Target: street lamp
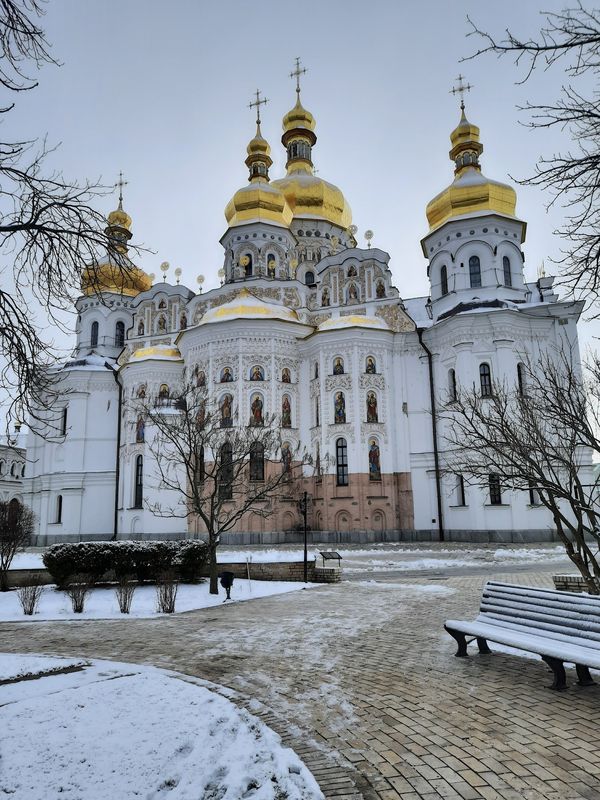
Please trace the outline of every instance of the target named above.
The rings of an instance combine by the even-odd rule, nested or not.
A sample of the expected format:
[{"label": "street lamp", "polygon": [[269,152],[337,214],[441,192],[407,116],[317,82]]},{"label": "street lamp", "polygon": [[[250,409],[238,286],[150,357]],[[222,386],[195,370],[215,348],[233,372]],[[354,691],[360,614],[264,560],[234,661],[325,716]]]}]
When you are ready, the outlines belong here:
[{"label": "street lamp", "polygon": [[303,518],[304,544],[304,561],[303,565],[304,569],[303,573],[304,577],[304,583],[308,583],[308,564],[307,541],[307,521],[308,505],[310,501],[310,497],[306,491],[304,491],[302,497],[298,503],[300,512]]}]

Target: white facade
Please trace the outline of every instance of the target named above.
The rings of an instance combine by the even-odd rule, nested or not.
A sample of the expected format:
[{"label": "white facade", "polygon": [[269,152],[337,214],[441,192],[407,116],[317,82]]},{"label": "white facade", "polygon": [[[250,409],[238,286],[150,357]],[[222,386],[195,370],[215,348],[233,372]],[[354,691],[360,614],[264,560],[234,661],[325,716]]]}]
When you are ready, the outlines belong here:
[{"label": "white facade", "polygon": [[[244,423],[258,403],[264,416],[275,414],[292,449],[298,445],[312,456],[313,469],[305,474],[313,499],[311,525],[324,538],[430,538],[511,540],[552,538],[552,522],[544,508],[529,504],[529,496],[504,489],[501,503],[491,504],[486,493],[468,484],[460,497],[454,478],[436,478],[432,422],[430,364],[436,405],[447,403],[450,373],[461,386],[478,386],[481,364],[487,364],[493,380],[516,381],[517,365],[568,344],[577,360],[577,322],[582,305],[558,300],[549,277],[527,285],[523,275],[525,224],[516,217],[510,188],[487,180],[478,170],[478,130],[463,118],[453,135],[458,179],[428,206],[431,229],[422,241],[430,284],[430,298],[402,299],[392,280],[386,251],[357,248],[342,192],[313,175],[310,149],[316,140],[313,117],[298,104],[284,119],[284,139],[289,155],[287,178],[268,184],[269,149],[259,131],[248,147],[251,182],[227,205],[223,286],[203,294],[165,282],[83,295],[78,301],[77,341],[72,361],[56,369],[63,391],[57,420],[45,432],[30,434],[27,453],[29,501],[38,518],[40,542],[82,538],[177,537],[197,534],[197,528],[179,516],[156,516],[151,507],[176,508],[182,497],[159,488],[150,450],[152,431],[141,432],[130,406],[136,397],[172,399],[183,381],[202,375],[210,397],[221,405],[226,397]],[[299,523],[297,507],[283,505],[267,520],[249,517],[232,535],[274,541]],[[127,240],[131,221],[121,208],[110,223]],[[341,453],[347,461],[348,481],[340,480]],[[477,191],[465,200],[464,188],[477,184]],[[437,442],[443,462],[443,430]],[[463,191],[457,212],[454,191]],[[290,150],[298,138],[305,150]]]}]

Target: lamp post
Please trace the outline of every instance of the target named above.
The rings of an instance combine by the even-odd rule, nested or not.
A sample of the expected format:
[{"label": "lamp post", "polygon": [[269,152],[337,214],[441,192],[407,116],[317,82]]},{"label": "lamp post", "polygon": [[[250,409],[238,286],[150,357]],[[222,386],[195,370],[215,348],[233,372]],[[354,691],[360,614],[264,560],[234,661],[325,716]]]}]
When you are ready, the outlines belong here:
[{"label": "lamp post", "polygon": [[300,509],[303,519],[304,543],[304,558],[303,569],[304,583],[308,583],[308,566],[307,543],[307,520],[308,498],[308,492],[304,490],[302,498],[299,503]]}]

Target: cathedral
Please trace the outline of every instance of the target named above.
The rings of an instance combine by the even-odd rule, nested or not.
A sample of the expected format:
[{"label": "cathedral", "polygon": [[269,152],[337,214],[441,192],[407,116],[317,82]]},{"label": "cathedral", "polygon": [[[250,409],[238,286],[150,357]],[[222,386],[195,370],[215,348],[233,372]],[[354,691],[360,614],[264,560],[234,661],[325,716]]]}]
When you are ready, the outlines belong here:
[{"label": "cathedral", "polygon": [[[536,501],[535,492],[516,492],[492,483],[484,489],[443,471],[444,444],[435,415],[461,384],[489,395],[494,379],[517,383],[524,360],[536,360],[546,349],[566,344],[577,354],[577,323],[582,304],[560,301],[550,276],[526,283],[523,268],[526,223],[516,215],[516,190],[482,174],[480,129],[466,119],[465,109],[450,136],[454,178],[425,208],[429,227],[421,242],[430,295],[408,299],[393,285],[389,253],[376,247],[358,247],[350,206],[342,191],[313,171],[312,153],[317,144],[315,117],[302,104],[297,68],[297,102],[283,118],[282,144],[287,154],[286,175],[272,178],[270,146],[260,131],[260,96],[256,93],[257,130],[247,147],[248,182],[235,192],[225,207],[224,258],[220,287],[204,292],[166,281],[167,265],[161,282],[137,268],[121,273],[109,256],[94,269],[95,280],[84,270],[79,298],[75,348],[70,360],[55,367],[60,389],[57,426],[50,436],[29,432],[23,497],[37,515],[37,543],[117,538],[175,538],[203,535],[196,521],[153,515],[158,490],[143,428],[127,409],[131,398],[156,398],[157,403],[169,402],[186,376],[194,375],[228,419],[237,410],[240,419],[276,417],[287,449],[301,448],[312,456],[302,480],[311,499],[309,522],[315,541],[433,540],[466,541],[520,541],[552,539],[551,515]],[[268,543],[291,541],[301,522],[296,500],[275,502],[268,517],[247,513],[226,541]],[[126,252],[133,221],[123,208],[122,194],[117,209],[108,216],[108,234]]]}]

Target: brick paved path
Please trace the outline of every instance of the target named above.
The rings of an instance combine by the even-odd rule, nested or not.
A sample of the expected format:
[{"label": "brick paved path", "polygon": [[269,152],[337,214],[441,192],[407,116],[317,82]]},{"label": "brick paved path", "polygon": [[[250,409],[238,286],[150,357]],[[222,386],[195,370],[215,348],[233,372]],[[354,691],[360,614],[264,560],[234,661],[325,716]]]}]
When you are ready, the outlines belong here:
[{"label": "brick paved path", "polygon": [[[306,761],[328,798],[402,799],[433,798],[557,800],[600,800],[600,751],[598,747],[600,687],[578,688],[569,669],[570,689],[562,694],[547,690],[551,676],[543,662],[501,653],[486,657],[454,658],[455,643],[442,630],[444,618],[476,614],[484,576],[470,576],[437,581],[406,579],[393,583],[353,582],[179,615],[171,619],[1,625],[2,650],[93,657],[152,664],[196,676],[236,690],[232,698],[263,718]],[[550,585],[549,575],[541,573],[494,576],[528,585]],[[431,590],[425,593],[416,587],[426,584]]]}]

